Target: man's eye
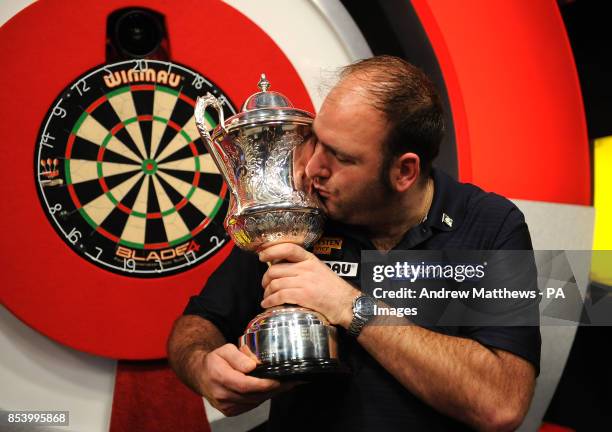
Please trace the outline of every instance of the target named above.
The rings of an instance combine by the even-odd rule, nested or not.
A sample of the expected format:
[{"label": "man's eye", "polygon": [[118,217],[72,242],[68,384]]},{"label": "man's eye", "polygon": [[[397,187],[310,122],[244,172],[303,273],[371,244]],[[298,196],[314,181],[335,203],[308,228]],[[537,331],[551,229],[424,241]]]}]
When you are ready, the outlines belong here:
[{"label": "man's eye", "polygon": [[353,161],[349,158],[343,157],[344,156],[335,155],[337,161],[341,163],[345,163],[347,164],[352,162]]}]

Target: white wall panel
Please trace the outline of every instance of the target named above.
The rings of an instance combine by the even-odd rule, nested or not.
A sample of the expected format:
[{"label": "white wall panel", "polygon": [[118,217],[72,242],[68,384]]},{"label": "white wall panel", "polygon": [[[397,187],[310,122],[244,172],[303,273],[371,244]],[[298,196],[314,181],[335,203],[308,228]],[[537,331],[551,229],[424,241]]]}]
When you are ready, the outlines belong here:
[{"label": "white wall panel", "polygon": [[109,424],[116,365],[115,361],[79,352],[56,343],[29,328],[16,318],[5,307],[0,306],[0,405],[1,410],[57,410],[70,412],[70,427],[61,430],[100,432],[107,431]]}]

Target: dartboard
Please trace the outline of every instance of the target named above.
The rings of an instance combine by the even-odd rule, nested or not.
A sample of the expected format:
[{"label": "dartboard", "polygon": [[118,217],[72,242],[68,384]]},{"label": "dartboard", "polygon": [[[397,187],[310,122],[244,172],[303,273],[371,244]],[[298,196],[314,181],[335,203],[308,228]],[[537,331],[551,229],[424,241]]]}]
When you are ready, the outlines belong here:
[{"label": "dartboard", "polygon": [[[235,114],[235,110],[220,89],[199,73],[179,64],[159,61],[135,60],[100,66],[82,75],[69,84],[51,106],[40,128],[35,156],[35,171],[40,201],[49,220],[59,235],[77,254],[98,266],[122,274],[142,277],[175,274],[204,261],[228,240],[220,222],[227,211],[227,187],[199,135],[193,117],[195,98],[209,91],[221,100],[227,115]],[[216,126],[216,119],[207,115],[209,128]]]},{"label": "dartboard", "polygon": [[[318,71],[321,57],[305,55],[304,47],[291,61],[267,32],[237,8],[216,0],[146,0],[138,4],[163,16],[165,56],[116,63],[107,57],[109,16],[119,10],[135,6],[130,0],[81,0],[77,11],[71,1],[38,0],[0,27],[0,55],[12,59],[0,68],[0,82],[11,83],[5,103],[0,104],[0,134],[7,161],[0,171],[3,210],[0,214],[2,238],[12,239],[2,253],[2,282],[0,286],[0,303],[31,328],[71,348],[101,356],[125,359],[156,359],[165,357],[168,333],[190,297],[200,292],[213,272],[223,263],[234,247],[222,227],[229,195],[197,132],[192,117],[196,98],[210,92],[223,103],[226,119],[235,113],[234,108],[258,90],[257,81],[264,72],[274,87],[299,107],[314,113],[315,109],[305,83],[315,74],[295,70],[301,60]],[[218,121],[215,110],[210,110],[209,127]],[[336,44],[336,33],[329,29],[329,40]],[[32,38],[32,28],[45,39]]]}]

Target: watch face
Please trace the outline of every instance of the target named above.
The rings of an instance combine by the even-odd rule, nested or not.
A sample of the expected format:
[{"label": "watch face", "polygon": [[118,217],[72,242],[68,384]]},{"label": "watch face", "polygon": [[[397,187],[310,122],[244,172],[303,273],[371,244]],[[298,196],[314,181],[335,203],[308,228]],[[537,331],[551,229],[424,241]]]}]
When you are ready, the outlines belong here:
[{"label": "watch face", "polygon": [[356,300],[355,309],[358,314],[365,317],[369,317],[374,315],[375,300],[370,297],[366,296],[362,296]]},{"label": "watch face", "polygon": [[[101,66],[79,77],[67,86],[50,108],[40,127],[35,156],[35,172],[40,201],[49,220],[65,243],[81,257],[102,268],[126,275],[140,277],[156,277],[179,273],[206,260],[228,241],[221,222],[227,210],[227,187],[199,135],[194,122],[193,115],[196,96],[210,92],[222,101],[227,116],[236,112],[220,89],[196,72],[175,63],[147,60],[135,60]],[[209,128],[216,125],[215,119],[208,115]]]}]

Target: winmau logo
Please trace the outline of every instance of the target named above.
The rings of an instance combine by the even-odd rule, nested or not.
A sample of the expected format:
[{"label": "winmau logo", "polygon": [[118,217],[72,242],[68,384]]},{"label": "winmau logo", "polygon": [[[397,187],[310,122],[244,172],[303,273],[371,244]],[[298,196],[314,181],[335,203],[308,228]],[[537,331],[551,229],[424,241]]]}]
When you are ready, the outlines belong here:
[{"label": "winmau logo", "polygon": [[323,261],[330,269],[340,276],[353,277],[357,277],[358,263],[349,262],[333,261]]}]

